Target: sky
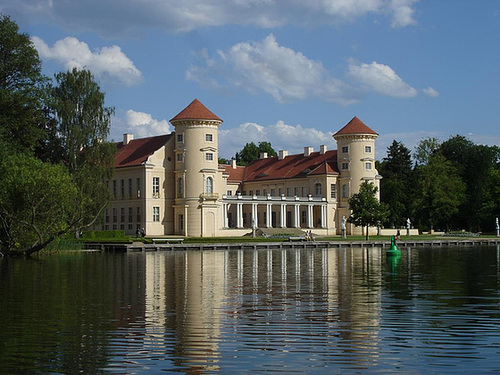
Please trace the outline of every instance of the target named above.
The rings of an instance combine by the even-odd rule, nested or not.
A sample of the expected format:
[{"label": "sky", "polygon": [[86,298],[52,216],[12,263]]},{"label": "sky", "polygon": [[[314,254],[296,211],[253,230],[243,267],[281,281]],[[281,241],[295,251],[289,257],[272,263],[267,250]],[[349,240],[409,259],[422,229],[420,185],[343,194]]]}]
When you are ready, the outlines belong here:
[{"label": "sky", "polygon": [[2,0],[0,11],[18,24],[21,31],[29,34],[42,60],[43,71],[47,76],[76,67],[89,69],[106,95],[106,105],[116,107],[109,138],[120,142],[124,133],[132,133],[137,138],[174,132],[169,120],[197,98],[224,121],[219,130],[219,157],[230,158],[248,142],[270,141],[275,150],[287,150],[291,153],[301,153],[305,146],[337,148],[332,135],[356,116],[379,134],[376,144],[376,156],[379,161],[386,156],[387,147],[395,140],[412,150],[424,138],[435,137],[443,141],[457,134],[465,136],[477,144],[500,145],[500,0],[488,0],[208,0]]}]

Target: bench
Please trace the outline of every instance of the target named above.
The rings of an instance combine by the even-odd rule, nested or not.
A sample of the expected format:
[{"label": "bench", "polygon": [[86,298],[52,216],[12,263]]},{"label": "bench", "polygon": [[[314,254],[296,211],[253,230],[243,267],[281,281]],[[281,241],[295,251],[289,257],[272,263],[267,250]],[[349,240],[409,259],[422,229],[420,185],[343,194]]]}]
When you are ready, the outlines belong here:
[{"label": "bench", "polygon": [[151,239],[154,244],[162,242],[171,243],[182,243],[184,240],[184,238],[155,238]]},{"label": "bench", "polygon": [[304,236],[289,236],[288,238],[290,242],[295,241],[304,241],[306,240]]}]

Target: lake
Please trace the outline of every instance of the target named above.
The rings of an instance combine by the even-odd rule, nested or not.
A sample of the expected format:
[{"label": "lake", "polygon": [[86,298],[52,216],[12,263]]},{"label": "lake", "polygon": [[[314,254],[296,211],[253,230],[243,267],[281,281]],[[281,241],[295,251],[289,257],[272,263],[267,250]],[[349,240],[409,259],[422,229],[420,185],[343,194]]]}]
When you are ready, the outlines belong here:
[{"label": "lake", "polygon": [[64,252],[32,259],[0,259],[0,373],[121,373],[134,374],[170,372],[199,373],[260,373],[267,372],[298,373],[487,373],[500,371],[500,250],[498,246],[434,247],[403,249],[400,258],[387,257],[383,248],[367,248],[150,252],[136,253]]}]

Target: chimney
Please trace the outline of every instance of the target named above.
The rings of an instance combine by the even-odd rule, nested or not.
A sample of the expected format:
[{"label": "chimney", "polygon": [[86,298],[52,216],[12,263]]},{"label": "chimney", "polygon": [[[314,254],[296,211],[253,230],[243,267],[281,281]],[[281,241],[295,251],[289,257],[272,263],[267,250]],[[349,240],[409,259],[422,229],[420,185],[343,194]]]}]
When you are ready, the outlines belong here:
[{"label": "chimney", "polygon": [[310,155],[314,150],[313,147],[304,147],[304,156],[306,156],[306,157]]},{"label": "chimney", "polygon": [[320,145],[320,154],[322,154],[322,155],[326,153],[327,149],[327,146],[325,145]]},{"label": "chimney", "polygon": [[134,135],[129,133],[125,133],[124,135],[123,133],[123,145],[127,145],[130,141],[134,139]]},{"label": "chimney", "polygon": [[260,155],[259,159],[260,157],[260,159],[264,159],[268,158],[268,153],[266,152],[261,152]]},{"label": "chimney", "polygon": [[230,164],[233,169],[236,169],[237,165],[236,164],[236,159],[232,158],[234,159],[231,159],[231,164]]},{"label": "chimney", "polygon": [[286,150],[279,150],[279,160],[283,160],[288,154],[288,151]]}]

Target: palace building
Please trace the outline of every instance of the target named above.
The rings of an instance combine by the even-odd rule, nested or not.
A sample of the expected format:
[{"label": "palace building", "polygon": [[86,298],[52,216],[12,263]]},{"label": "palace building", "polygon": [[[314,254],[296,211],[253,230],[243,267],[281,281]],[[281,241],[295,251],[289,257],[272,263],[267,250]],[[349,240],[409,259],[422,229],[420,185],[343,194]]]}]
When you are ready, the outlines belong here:
[{"label": "palace building", "polygon": [[[379,135],[355,117],[333,135],[337,143],[337,150],[329,150],[322,144],[316,152],[312,147],[304,147],[304,153],[291,155],[280,149],[278,157],[270,157],[265,153],[246,167],[237,166],[233,159],[231,165],[218,165],[218,129],[223,121],[203,105],[197,98],[169,121],[176,130],[170,134],[138,139],[127,133],[117,145],[114,177],[108,184],[114,198],[105,211],[103,230],[124,230],[127,235],[134,235],[138,229],[144,229],[148,236],[172,235],[197,237],[234,236],[247,234],[254,228],[299,228],[311,231],[317,235],[340,235],[342,217],[349,217],[348,199],[359,190],[361,183],[366,180],[371,181],[378,187],[380,178],[375,167],[375,139]],[[347,234],[361,234],[362,229],[347,224]]]}]

